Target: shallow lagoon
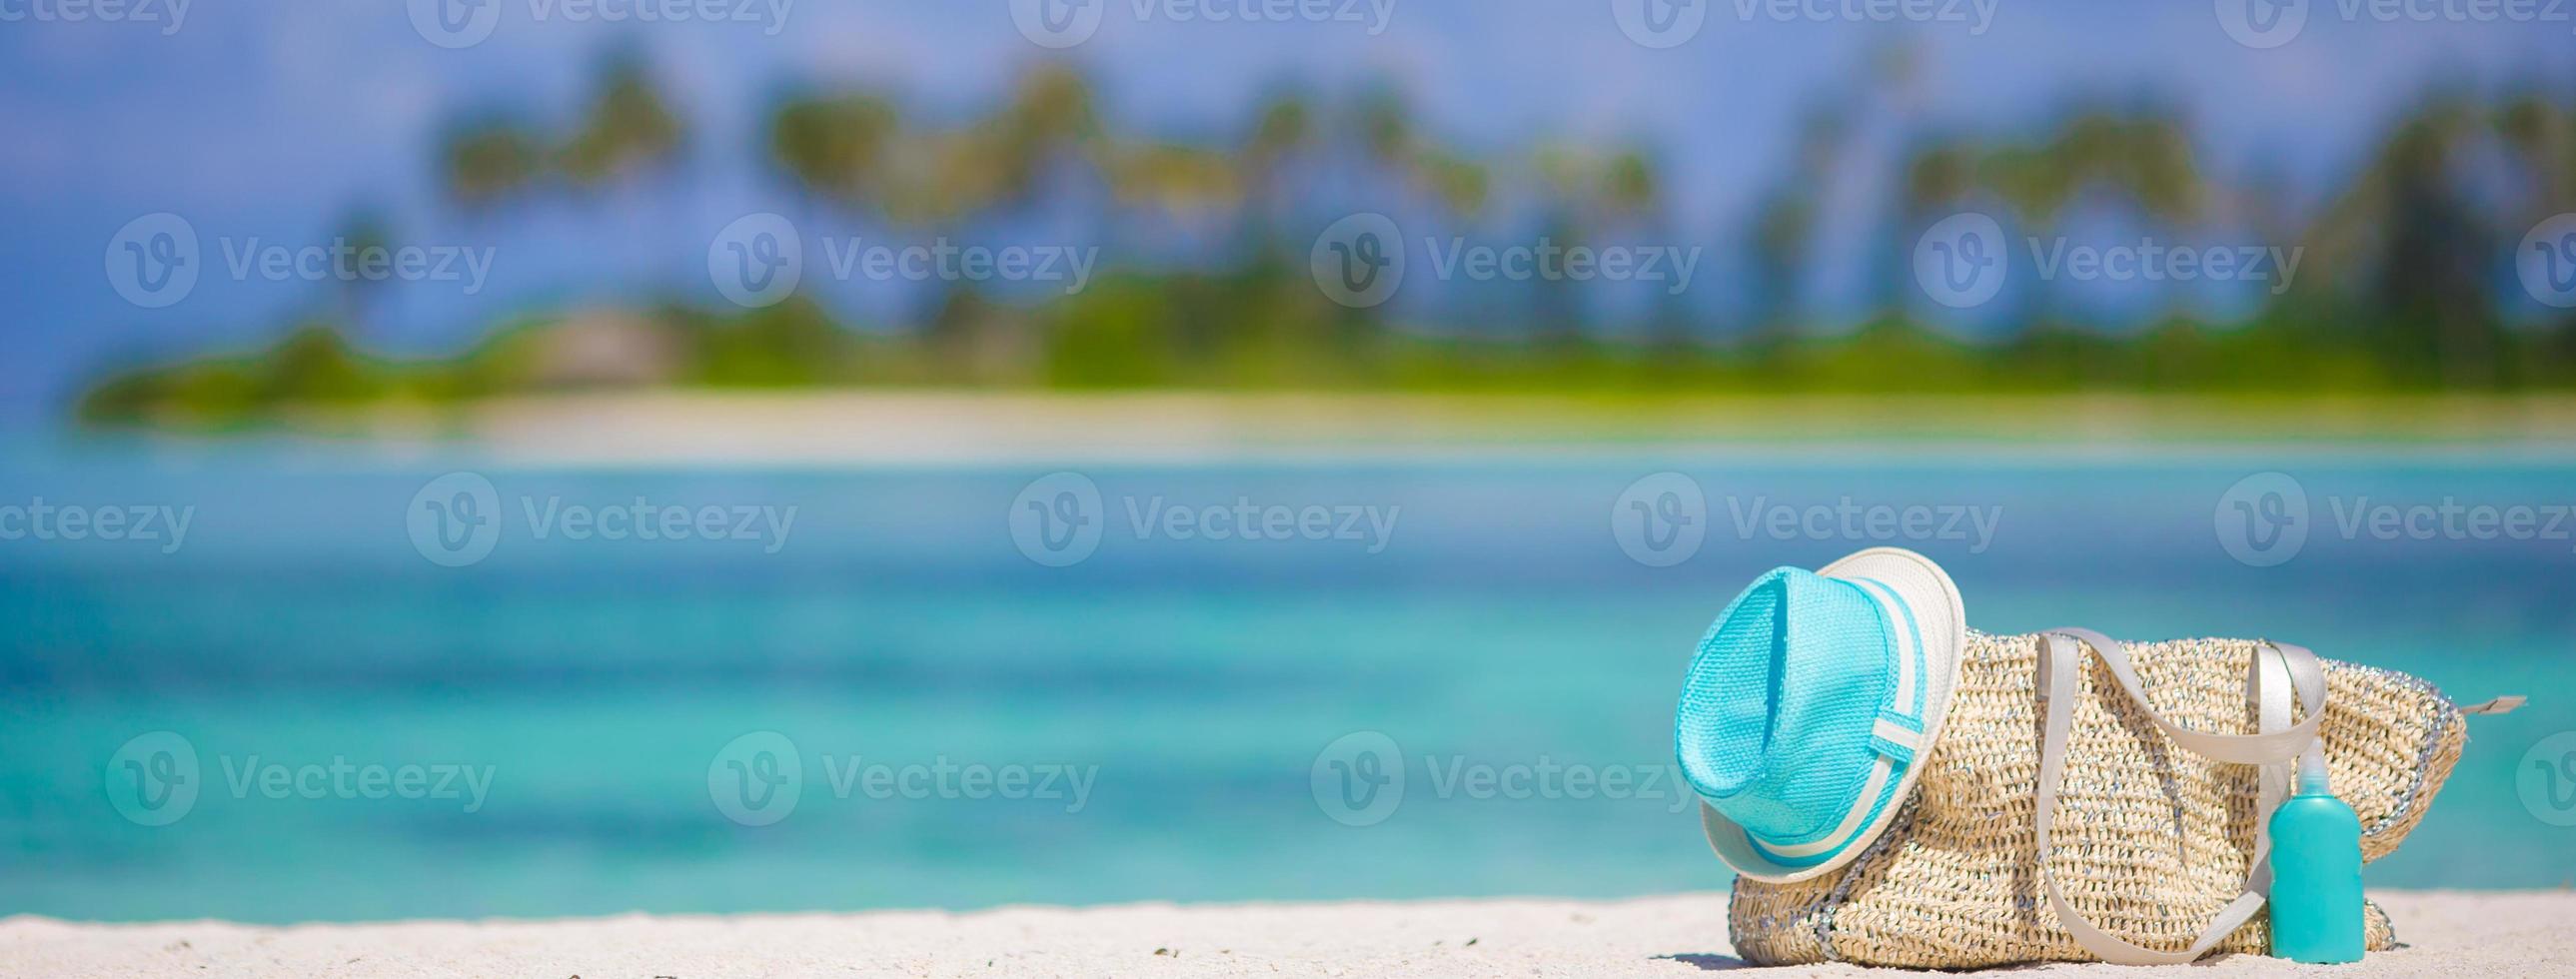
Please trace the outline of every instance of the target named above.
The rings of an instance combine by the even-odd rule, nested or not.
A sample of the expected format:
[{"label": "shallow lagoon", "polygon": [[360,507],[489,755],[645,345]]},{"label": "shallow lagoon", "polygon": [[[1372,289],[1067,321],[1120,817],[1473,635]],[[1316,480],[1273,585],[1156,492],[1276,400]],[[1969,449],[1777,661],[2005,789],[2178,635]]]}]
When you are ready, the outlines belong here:
[{"label": "shallow lagoon", "polygon": [[[2469,754],[2414,839],[2368,872],[2373,887],[2555,887],[2576,876],[2570,830],[2545,821],[2576,789],[2525,753],[2575,721],[2576,547],[2547,514],[2576,501],[2576,464],[2249,451],[2116,461],[2033,452],[1652,453],[1083,467],[1074,481],[1045,468],[504,469],[440,460],[393,464],[292,453],[83,453],[0,462],[0,502],[188,513],[183,542],[17,535],[0,550],[0,910],[84,918],[293,920],[1073,903],[1526,894],[1609,896],[1724,886],[1669,771],[1671,701],[1690,646],[1739,583],[1777,563],[1812,565],[1873,542],[1912,545],[1953,569],[1977,627],[2001,632],[2083,623],[2123,636],[2267,635],[2427,677],[2464,702],[2525,692],[2533,706],[2473,724]],[[452,568],[466,523],[417,539],[425,503],[458,498],[435,478],[462,467],[481,477],[465,513],[492,527],[489,552]],[[195,798],[173,823],[150,826],[173,800],[160,742],[132,740],[171,731],[195,754]],[[2531,509],[2529,531],[2478,533],[2475,506]],[[2306,538],[2287,553],[2292,497],[2267,469],[2307,502]],[[1696,485],[1702,507],[1663,492]]]}]

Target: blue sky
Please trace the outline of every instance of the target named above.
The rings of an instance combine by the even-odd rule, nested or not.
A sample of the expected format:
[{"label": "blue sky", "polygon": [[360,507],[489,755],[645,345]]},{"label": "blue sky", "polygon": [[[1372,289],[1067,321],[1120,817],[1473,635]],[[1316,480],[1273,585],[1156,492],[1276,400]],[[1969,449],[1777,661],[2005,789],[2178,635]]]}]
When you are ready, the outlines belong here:
[{"label": "blue sky", "polygon": [[[988,105],[1021,65],[1055,54],[1021,34],[1006,0],[789,3],[783,19],[724,24],[581,20],[555,0],[502,0],[490,38],[460,50],[431,44],[398,2],[189,4],[173,32],[162,0],[160,22],[60,22],[31,0],[0,0],[0,165],[8,312],[0,327],[0,418],[51,418],[86,375],[121,356],[251,346],[319,297],[321,286],[210,275],[175,306],[145,310],[121,300],[103,271],[108,242],[138,215],[177,212],[205,237],[209,271],[221,272],[218,240],[302,245],[327,241],[340,216],[362,203],[388,210],[403,240],[491,244],[499,254],[488,285],[470,296],[452,284],[406,283],[387,289],[379,346],[406,351],[453,350],[508,313],[673,289],[712,299],[699,258],[708,235],[745,212],[791,206],[754,157],[764,96],[794,81],[863,80],[932,112],[966,114]],[[1062,54],[1088,69],[1112,114],[1128,126],[1177,137],[1236,131],[1257,95],[1289,81],[1329,93],[1382,77],[1403,86],[1434,133],[1464,150],[1508,152],[1546,141],[1644,143],[1661,151],[1686,236],[1733,236],[1760,193],[1782,179],[1791,127],[1804,104],[1856,88],[1873,52],[1903,34],[1923,56],[1909,110],[1946,128],[2025,132],[2076,101],[2153,97],[2182,109],[2200,127],[2204,163],[2225,173],[2258,164],[2284,171],[2312,196],[2351,170],[2390,118],[2434,81],[2484,87],[2540,78],[2567,92],[2576,75],[2570,24],[2376,23],[2316,2],[2293,41],[2262,51],[2235,42],[2220,26],[2228,2],[1998,4],[1984,34],[1954,22],[1900,25],[1746,19],[1734,0],[1709,4],[1703,29],[1676,47],[1649,50],[1623,34],[1609,2],[1394,2],[1380,34],[1359,23],[1220,23],[1176,19],[1160,1],[1140,20],[1136,0],[1106,2],[1098,32]],[[577,108],[596,57],[617,44],[641,46],[696,130],[684,188],[646,188],[489,219],[454,214],[440,202],[429,162],[438,123],[461,107],[510,104],[561,117]],[[1837,213],[1867,214],[1867,200],[1838,201]]]}]

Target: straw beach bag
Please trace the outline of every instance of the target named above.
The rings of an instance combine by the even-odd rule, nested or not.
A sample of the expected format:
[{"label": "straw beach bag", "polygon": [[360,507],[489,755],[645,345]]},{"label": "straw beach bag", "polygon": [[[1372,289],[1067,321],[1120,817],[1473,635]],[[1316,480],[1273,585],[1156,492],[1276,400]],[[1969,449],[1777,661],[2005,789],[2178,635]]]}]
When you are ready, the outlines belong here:
[{"label": "straw beach bag", "polygon": [[[2464,713],[2426,682],[2404,674],[2318,659],[2298,648],[2243,640],[2191,640],[2126,646],[2126,671],[2107,656],[2075,654],[2073,647],[2100,648],[2064,634],[2004,637],[1970,633],[1947,727],[1913,799],[1884,835],[1838,872],[1784,885],[1738,878],[1729,914],[1737,954],[1762,965],[1835,961],[1909,967],[1971,967],[2041,960],[2188,961],[2211,951],[2261,954],[2269,943],[2260,894],[2261,820],[2287,789],[2287,769],[2226,763],[2192,747],[2265,729],[2296,736],[2288,703],[2261,701],[2302,656],[2323,675],[2321,735],[2336,792],[2361,817],[2365,861],[2390,853],[2419,822],[2466,744]],[[2071,692],[2051,820],[2042,822],[2042,675],[2071,664],[2074,675],[2045,689]],[[2390,949],[2396,941],[2383,911],[2367,907],[2367,948]]]},{"label": "straw beach bag", "polygon": [[[2292,764],[2304,750],[2323,750],[2336,794],[2358,813],[2365,861],[2390,853],[2422,818],[2466,744],[2464,713],[2510,710],[2517,698],[2461,709],[2424,681],[2401,673],[2323,660],[2302,647],[2256,640],[2203,639],[2128,645],[2084,629],[1997,637],[1922,611],[1957,597],[1945,574],[1921,589],[1878,589],[1888,659],[1920,665],[1914,714],[1926,736],[1875,762],[1896,791],[1852,806],[1859,833],[1829,836],[1842,849],[1820,850],[1797,830],[1833,822],[1832,804],[1805,820],[1773,818],[1790,794],[1771,793],[1729,770],[1742,765],[1799,784],[1783,763],[1836,774],[1816,756],[1784,758],[1782,741],[1831,742],[1833,726],[1804,720],[1853,698],[1851,691],[1801,692],[1797,664],[1835,656],[1836,668],[1815,675],[1868,675],[1877,643],[1856,610],[1821,608],[1820,590],[1839,583],[1836,563],[1816,577],[1782,568],[1809,595],[1741,596],[1701,645],[1676,726],[1684,772],[1703,796],[1702,825],[1717,853],[1739,872],[1729,911],[1735,952],[1758,965],[1834,963],[1952,969],[2051,960],[2152,964],[2188,962],[2214,952],[2264,953],[2268,946],[2266,821],[2290,788]],[[1761,701],[1760,761],[1731,760],[1709,737],[1748,698]],[[2384,951],[2396,943],[2384,912],[2366,907],[2366,947]],[[1724,670],[1766,656],[1774,673],[1767,681]],[[1938,630],[1956,628],[1946,670]]]}]

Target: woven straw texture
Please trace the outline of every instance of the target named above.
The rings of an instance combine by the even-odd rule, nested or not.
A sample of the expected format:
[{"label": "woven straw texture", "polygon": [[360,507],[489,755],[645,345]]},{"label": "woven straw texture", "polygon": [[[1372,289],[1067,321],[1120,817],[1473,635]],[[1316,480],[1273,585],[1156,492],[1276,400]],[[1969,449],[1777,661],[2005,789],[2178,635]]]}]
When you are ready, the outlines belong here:
[{"label": "woven straw texture", "polygon": [[[2035,694],[2041,650],[2037,636],[2002,637],[1970,632],[1948,721],[1912,802],[1852,865],[1814,879],[1781,886],[1738,878],[1731,903],[1731,931],[1736,954],[1763,965],[1839,962],[1940,969],[2093,958],[2059,924],[2038,889],[2034,824],[2041,716]],[[2159,949],[2182,949],[2242,888],[2254,844],[2257,768],[2213,762],[2176,747],[2121,690],[2097,657],[2085,656],[2056,823],[2053,870],[2068,899],[2099,927],[2132,942]],[[2329,699],[2321,729],[2335,790],[2361,817],[2365,861],[2387,854],[2418,823],[2465,746],[2465,718],[2427,682],[2403,674],[2328,660]],[[2244,679],[2258,643],[2239,639],[2130,644],[2131,659],[2149,698],[2167,717],[2198,731],[2244,735],[2257,727]],[[2268,916],[2258,914],[2217,947],[2218,952],[2259,953],[2268,946]],[[2367,947],[2383,951],[2396,941],[2383,911],[2368,907]]]}]

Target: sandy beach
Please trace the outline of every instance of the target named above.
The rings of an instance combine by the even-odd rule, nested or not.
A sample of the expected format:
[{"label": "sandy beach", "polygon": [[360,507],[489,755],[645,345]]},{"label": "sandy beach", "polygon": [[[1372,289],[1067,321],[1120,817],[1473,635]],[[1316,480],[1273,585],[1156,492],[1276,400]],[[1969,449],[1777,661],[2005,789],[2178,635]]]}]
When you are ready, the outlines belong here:
[{"label": "sandy beach", "polygon": [[2362,447],[2383,455],[2564,458],[2576,448],[2576,397],[2554,395],[2259,399],[2173,395],[1892,396],[1776,395],[1636,397],[1485,394],[1158,392],[1092,393],[893,389],[778,393],[665,391],[503,398],[457,405],[441,413],[390,411],[284,418],[262,432],[399,457],[462,450],[518,466],[733,465],[1013,465],[1079,461],[1157,463],[1378,456],[1400,458],[1651,451],[1789,455],[1815,451],[1934,454],[2022,447],[2039,457],[2246,454],[2273,459],[2288,451]]},{"label": "sandy beach", "polygon": [[[655,917],[642,915],[559,921],[418,922],[257,927],[210,921],[124,925],[80,924],[29,916],[0,920],[0,975],[77,977],[240,976],[675,977],[875,975],[930,976],[1468,976],[1677,977],[1722,970],[1767,975],[1895,974],[1846,965],[1754,970],[1735,957],[1726,940],[1725,895],[1710,893],[1599,902],[1523,899],[1200,906],[1132,905],[1080,909],[1019,907],[967,913],[904,911],[844,914]],[[2576,975],[2576,891],[2546,892],[2375,892],[2395,923],[2403,946],[2353,967],[2303,967],[2251,955],[2212,959],[2193,966],[2128,971],[2109,966],[2060,964],[2021,972],[2210,975],[2461,976]]]}]

